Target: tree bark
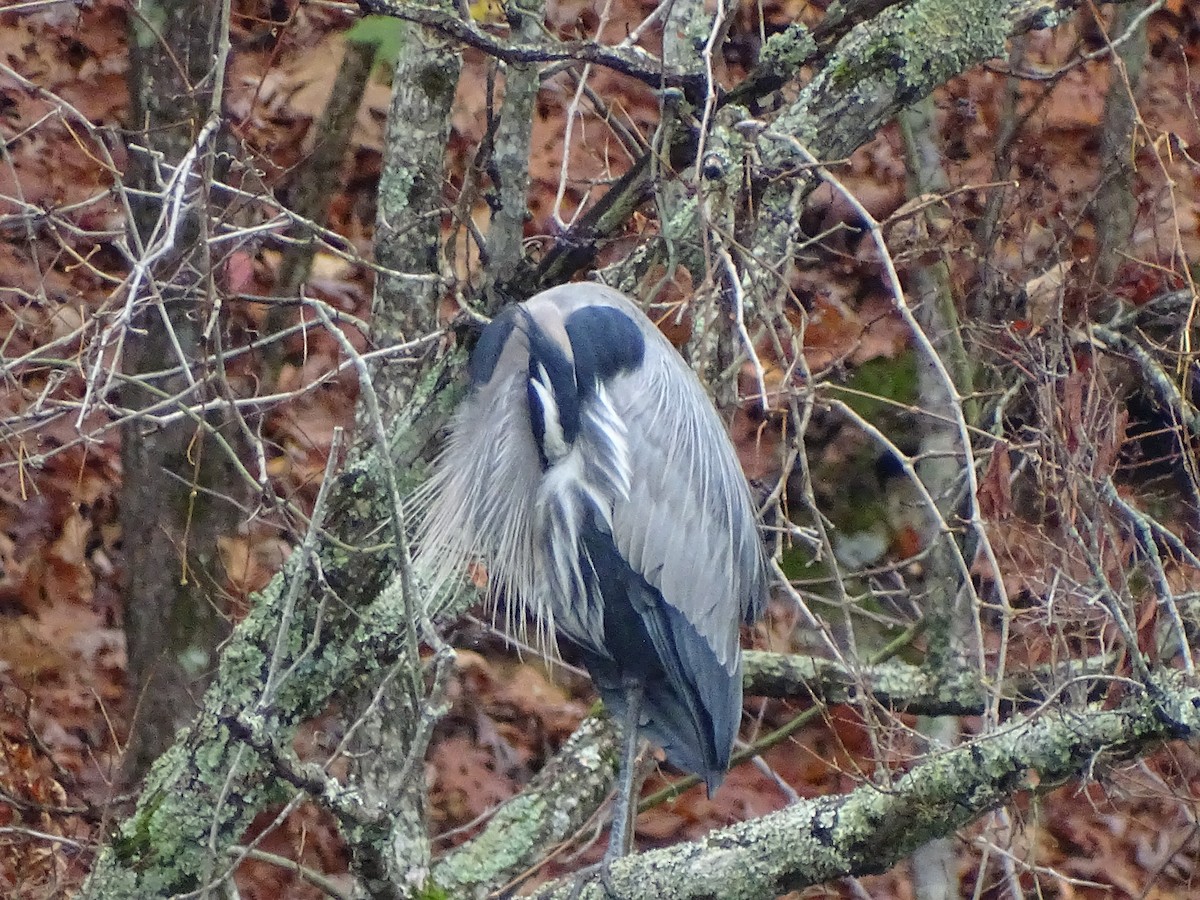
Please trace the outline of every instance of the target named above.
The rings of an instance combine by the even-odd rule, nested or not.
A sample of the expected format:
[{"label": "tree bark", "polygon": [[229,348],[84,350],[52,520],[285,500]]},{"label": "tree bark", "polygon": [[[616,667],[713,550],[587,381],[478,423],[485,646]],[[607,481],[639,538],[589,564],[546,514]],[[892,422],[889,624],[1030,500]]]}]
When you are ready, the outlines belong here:
[{"label": "tree bark", "polygon": [[[202,693],[215,667],[215,649],[229,631],[222,599],[224,577],[216,538],[231,531],[237,520],[236,506],[225,499],[236,483],[225,449],[212,433],[221,423],[186,419],[156,429],[135,418],[123,428],[121,517],[126,579],[124,617],[131,696],[137,708],[125,761],[127,778],[140,779],[154,760],[175,742],[177,731],[193,719]],[[142,259],[156,258],[141,284],[143,294],[127,300],[135,310],[124,337],[126,379],[121,401],[132,410],[142,408],[179,394],[189,402],[200,401],[190,375],[157,376],[152,373],[192,365],[199,356],[211,275],[206,242],[208,199],[204,176],[220,133],[210,124],[222,27],[221,0],[168,0],[157,6],[157,29],[148,28],[147,19],[130,17],[131,187],[143,192],[132,197],[137,234],[131,236]],[[187,161],[188,171],[171,169]]]}]

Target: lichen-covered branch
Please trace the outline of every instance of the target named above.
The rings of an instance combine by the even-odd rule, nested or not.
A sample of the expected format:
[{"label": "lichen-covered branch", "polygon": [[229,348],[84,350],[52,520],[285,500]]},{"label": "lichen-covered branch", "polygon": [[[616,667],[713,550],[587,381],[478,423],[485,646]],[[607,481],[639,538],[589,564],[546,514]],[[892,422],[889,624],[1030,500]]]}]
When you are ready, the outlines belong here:
[{"label": "lichen-covered branch", "polygon": [[[882,872],[930,838],[945,835],[1027,791],[1047,790],[1070,778],[1094,776],[1109,761],[1136,755],[1157,743],[1200,734],[1200,691],[1175,675],[1159,675],[1149,692],[1132,698],[1120,708],[1048,709],[1032,718],[958,748],[928,758],[885,788],[869,783],[844,796],[803,801],[771,815],[716,831],[701,841],[628,857],[612,865],[611,886],[622,900],[697,900],[718,895],[725,900],[771,897],[844,876]],[[566,878],[535,894],[541,900],[601,900],[609,895],[596,874],[582,889]]]},{"label": "lichen-covered branch", "polygon": [[568,839],[583,826],[613,788],[619,751],[617,731],[609,718],[594,715],[585,721],[553,760],[543,768],[519,795],[500,808],[479,835],[446,855],[434,867],[432,882],[450,897],[480,897],[488,895],[543,860],[552,847]]},{"label": "lichen-covered branch", "polygon": [[[536,118],[536,102],[540,86],[540,74],[536,65],[524,63],[512,63],[505,69],[504,100],[495,134],[489,168],[495,193],[491,223],[487,240],[487,281],[489,285],[507,283],[521,264],[523,256],[524,230],[529,208],[529,162],[533,124]],[[518,33],[526,40],[541,30],[545,12],[545,0],[514,0],[508,10]]]},{"label": "lichen-covered branch", "polygon": [[938,671],[897,660],[857,666],[851,671],[837,661],[758,651],[745,651],[745,692],[752,697],[801,698],[808,696],[818,703],[831,704],[870,702],[894,712],[929,716],[952,715],[983,715],[993,703],[1006,714],[1016,710],[1033,708],[1053,697],[1056,689],[1070,679],[1077,687],[1101,690],[1111,679],[1116,657],[1098,657],[1073,660],[1066,664],[1012,672],[1002,683],[986,683],[975,670]]},{"label": "lichen-covered branch", "polygon": [[[396,617],[381,630],[398,638],[381,660],[378,678],[343,684],[344,706],[353,722],[350,741],[351,773],[367,806],[385,811],[390,821],[382,828],[360,827],[346,834],[360,888],[373,898],[384,900],[407,895],[427,875],[430,857],[423,762],[436,713],[426,701],[418,634],[425,612],[410,571],[402,498],[393,473],[385,491],[389,499],[382,540],[392,542],[397,581],[381,592],[373,605]],[[440,217],[452,107],[461,69],[460,48],[422,29],[404,22],[395,66],[376,219],[376,256],[380,262],[397,272],[434,277],[440,270]],[[435,281],[379,277],[372,307],[372,328],[374,340],[387,341],[436,331],[441,290]],[[385,443],[412,393],[414,373],[378,367],[371,371],[360,361],[359,446]],[[344,353],[356,359],[356,351],[346,343]]]},{"label": "lichen-covered branch", "polygon": [[[814,67],[818,73],[772,123],[772,130],[800,141],[817,159],[842,159],[871,138],[897,112],[979,62],[1003,54],[1007,37],[1055,25],[1079,5],[1078,0],[953,0],[880,0],[850,4],[811,33],[796,26],[770,39],[763,60],[741,86],[720,97],[719,105],[749,104],[771,93],[803,67]],[[648,154],[640,158],[536,263],[530,262],[512,279],[511,292],[519,296],[566,280],[593,260],[600,241],[618,232],[649,194],[655,169]],[[758,141],[761,154],[754,180],[776,180],[758,214],[760,225],[751,247],[767,270],[787,260],[788,234],[796,222],[794,206],[816,183],[805,181],[803,164],[779,142]],[[658,151],[682,168],[693,162],[697,137],[680,128],[673,144]],[[804,188],[797,191],[795,179],[778,179],[781,173],[793,173]]]},{"label": "lichen-covered branch", "polygon": [[[390,553],[378,546],[379,525],[390,520],[390,500],[385,489],[384,465],[409,472],[460,396],[448,378],[448,362],[432,368],[418,386],[406,414],[396,425],[391,446],[369,448],[348,464],[331,496],[329,518],[311,561],[294,558],[257,598],[254,606],[225,647],[217,674],[195,722],[152,768],[134,813],[119,828],[110,845],[103,850],[81,896],[99,898],[156,898],[196,890],[219,875],[225,848],[237,842],[256,812],[284,797],[283,786],[259,755],[232,735],[225,724],[256,704],[262,692],[273,653],[279,648],[278,669],[288,674],[280,683],[264,726],[285,742],[297,725],[322,710],[336,690],[379,673],[406,649],[402,612],[380,600],[396,569]],[[278,639],[280,612],[296,578],[300,598],[282,641]]]},{"label": "lichen-covered branch", "polygon": [[1007,38],[1028,29],[1046,27],[1077,4],[1070,2],[1019,0],[917,0],[892,6],[852,29],[838,44],[821,69],[771,124],[758,143],[764,175],[794,172],[794,179],[780,179],[764,193],[752,245],[755,257],[768,269],[786,273],[797,203],[816,182],[801,147],[818,160],[834,160],[848,156],[897,113],[973,65],[1003,54]]},{"label": "lichen-covered branch", "polygon": [[[985,685],[974,672],[964,670],[950,677],[940,676],[924,668],[897,660],[858,667],[852,673],[836,661],[760,651],[747,651],[744,658],[746,695],[798,699],[808,698],[823,704],[870,702],[893,712],[927,715],[983,715],[998,694],[1001,712],[1040,707],[1055,695],[1055,687],[1073,678],[1073,694],[1102,695],[1110,680],[1115,658],[1089,659],[1015,674],[1002,685]],[[447,854],[434,867],[432,883],[452,896],[484,896],[536,865],[554,845],[568,839],[582,827],[610,790],[616,769],[616,731],[607,716],[589,716],[568,742],[519,795],[498,810],[478,836]]]}]

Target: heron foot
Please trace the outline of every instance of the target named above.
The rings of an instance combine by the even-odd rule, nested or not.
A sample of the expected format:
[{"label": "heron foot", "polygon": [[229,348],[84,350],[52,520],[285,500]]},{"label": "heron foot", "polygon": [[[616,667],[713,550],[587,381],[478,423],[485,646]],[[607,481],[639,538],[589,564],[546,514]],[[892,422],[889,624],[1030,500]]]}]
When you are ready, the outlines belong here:
[{"label": "heron foot", "polygon": [[583,869],[576,873],[574,886],[568,900],[579,900],[585,887],[598,878],[609,900],[622,900],[622,895],[618,893],[612,881],[611,867],[612,859],[606,859],[598,863],[594,864]]}]

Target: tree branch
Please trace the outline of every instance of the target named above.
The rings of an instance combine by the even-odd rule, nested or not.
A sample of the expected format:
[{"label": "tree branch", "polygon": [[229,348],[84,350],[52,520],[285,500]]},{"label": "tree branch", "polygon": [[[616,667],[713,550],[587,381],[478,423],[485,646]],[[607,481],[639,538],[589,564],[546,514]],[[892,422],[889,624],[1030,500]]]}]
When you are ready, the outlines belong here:
[{"label": "tree branch", "polygon": [[601,65],[655,87],[683,87],[691,81],[688,77],[668,71],[656,57],[637,46],[606,46],[593,41],[554,41],[547,36],[546,43],[510,43],[497,38],[447,9],[425,6],[403,0],[358,0],[365,12],[393,17],[419,24],[504,62],[512,64],[531,64],[569,61]]},{"label": "tree branch", "polygon": [[[624,858],[611,866],[611,886],[622,900],[694,900],[713,897],[715,884],[723,897],[773,897],[843,876],[880,873],[929,839],[946,835],[987,811],[1003,805],[1023,791],[1044,792],[1073,777],[1097,778],[1105,764],[1142,752],[1154,744],[1200,734],[1200,691],[1175,674],[1157,675],[1152,690],[1111,711],[1093,705],[1084,710],[1049,709],[1028,720],[922,762],[885,789],[869,783],[844,796],[806,800],[776,813],[720,830],[697,842]],[[596,875],[582,889],[572,880],[558,881],[534,895],[541,900],[600,900],[609,896]]]}]

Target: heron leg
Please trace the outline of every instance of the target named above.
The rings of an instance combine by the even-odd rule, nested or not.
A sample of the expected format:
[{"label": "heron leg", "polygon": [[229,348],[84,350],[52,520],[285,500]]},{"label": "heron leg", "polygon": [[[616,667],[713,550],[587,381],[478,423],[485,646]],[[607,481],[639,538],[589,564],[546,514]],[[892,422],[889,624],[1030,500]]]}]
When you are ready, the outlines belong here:
[{"label": "heron leg", "polygon": [[636,788],[640,787],[641,780],[637,773],[637,759],[639,747],[638,726],[645,687],[640,680],[630,679],[624,685],[626,705],[623,726],[620,782],[614,808],[609,844],[604,857],[605,870],[612,861],[627,854],[631,848],[637,809]]}]

